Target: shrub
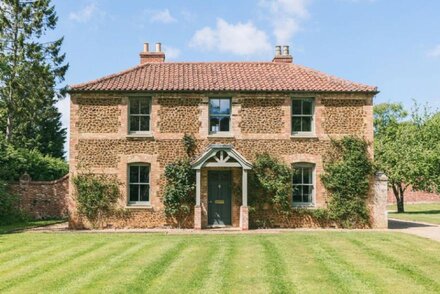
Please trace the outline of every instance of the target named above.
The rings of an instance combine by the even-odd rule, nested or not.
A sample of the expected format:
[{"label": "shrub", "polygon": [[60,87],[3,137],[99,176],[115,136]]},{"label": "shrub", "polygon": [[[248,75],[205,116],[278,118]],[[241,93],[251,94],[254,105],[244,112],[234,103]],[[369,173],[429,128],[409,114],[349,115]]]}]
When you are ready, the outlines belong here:
[{"label": "shrub", "polygon": [[43,155],[38,150],[29,150],[21,148],[15,148],[10,144],[9,144],[2,138],[0,138],[0,166],[2,167],[0,170],[0,180],[9,181],[17,181],[23,173],[28,173],[32,179],[37,181],[40,180],[44,181],[55,180],[67,174],[69,169],[67,164],[64,160]]},{"label": "shrub", "polygon": [[19,208],[19,198],[15,195],[11,194],[7,189],[7,185],[4,181],[0,181],[0,223],[5,225],[26,220],[26,216],[23,214]]},{"label": "shrub", "polygon": [[117,212],[116,208],[116,204],[120,196],[120,183],[111,176],[104,174],[100,174],[80,173],[73,178],[73,182],[75,186],[78,209],[79,214],[85,217],[89,220],[93,227],[101,227],[104,218],[109,216]]},{"label": "shrub", "polygon": [[172,217],[176,220],[179,227],[182,227],[187,222],[188,218],[191,214],[191,210],[195,203],[195,191],[196,185],[195,172],[191,167],[191,165],[188,159],[184,159],[171,164],[167,165],[165,169],[165,176],[167,181],[165,189],[163,201],[165,209],[165,213],[168,217]]},{"label": "shrub", "polygon": [[323,184],[330,193],[330,200],[328,206],[330,218],[337,222],[343,227],[356,227],[369,225],[369,213],[366,201],[368,196],[370,175],[371,177],[373,169],[367,150],[368,146],[365,141],[354,137],[345,137],[340,140],[332,140],[333,152],[329,153],[324,163],[324,172],[321,176]]}]

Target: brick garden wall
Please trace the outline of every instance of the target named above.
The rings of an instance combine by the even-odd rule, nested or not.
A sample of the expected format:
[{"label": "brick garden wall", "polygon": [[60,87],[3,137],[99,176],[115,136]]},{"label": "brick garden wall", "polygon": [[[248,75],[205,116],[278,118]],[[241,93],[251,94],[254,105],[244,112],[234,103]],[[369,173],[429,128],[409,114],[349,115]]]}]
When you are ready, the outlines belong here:
[{"label": "brick garden wall", "polygon": [[25,212],[35,219],[60,218],[64,218],[68,216],[67,206],[67,202],[69,191],[69,176],[67,175],[55,181],[37,181],[14,183],[9,186],[12,193],[20,197],[20,208]]},{"label": "brick garden wall", "polygon": [[[440,202],[440,194],[428,193],[429,192],[419,191],[414,191],[410,189],[406,191],[404,195],[406,204],[407,203],[416,203],[421,202],[419,203],[428,202]],[[388,188],[388,204],[392,204],[396,203],[396,200],[392,190]]]}]

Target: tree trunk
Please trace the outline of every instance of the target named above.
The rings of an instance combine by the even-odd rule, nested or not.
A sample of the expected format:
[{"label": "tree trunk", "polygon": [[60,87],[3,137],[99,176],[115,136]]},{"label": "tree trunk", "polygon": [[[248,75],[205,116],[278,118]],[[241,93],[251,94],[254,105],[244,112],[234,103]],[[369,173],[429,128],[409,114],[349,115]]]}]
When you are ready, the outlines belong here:
[{"label": "tree trunk", "polygon": [[405,189],[403,188],[401,183],[395,183],[397,184],[392,184],[392,187],[395,198],[396,198],[397,210],[398,213],[404,213],[404,193]]},{"label": "tree trunk", "polygon": [[9,142],[11,141],[12,135],[12,116],[9,111],[7,117],[6,134],[6,141]]}]

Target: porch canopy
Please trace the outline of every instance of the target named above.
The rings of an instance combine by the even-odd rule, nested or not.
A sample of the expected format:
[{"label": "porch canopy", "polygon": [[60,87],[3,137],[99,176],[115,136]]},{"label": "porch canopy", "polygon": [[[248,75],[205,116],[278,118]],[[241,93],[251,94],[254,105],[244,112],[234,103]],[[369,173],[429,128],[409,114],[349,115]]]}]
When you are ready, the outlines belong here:
[{"label": "porch canopy", "polygon": [[[242,206],[247,212],[248,198],[247,190],[248,186],[247,181],[247,172],[252,169],[252,164],[245,159],[239,152],[234,149],[232,145],[228,144],[211,144],[204,153],[191,163],[192,168],[196,170],[196,208],[200,207],[201,201],[201,169],[204,167],[216,167],[220,168],[231,167],[229,168],[236,167],[242,168]],[[241,224],[243,220],[244,215],[241,215]],[[247,214],[246,216],[246,224],[247,222]],[[197,227],[197,220],[196,222],[195,221]]]}]

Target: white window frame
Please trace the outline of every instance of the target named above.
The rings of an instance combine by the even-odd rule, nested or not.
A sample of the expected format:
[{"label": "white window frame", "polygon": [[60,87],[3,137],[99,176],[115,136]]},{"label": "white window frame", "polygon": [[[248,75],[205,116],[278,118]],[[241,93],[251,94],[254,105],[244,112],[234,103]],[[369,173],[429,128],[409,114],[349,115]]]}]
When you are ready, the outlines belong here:
[{"label": "white window frame", "polygon": [[[315,102],[316,102],[314,97],[293,97],[291,100],[290,124],[291,132],[291,136],[297,137],[306,136],[304,137],[310,136],[314,136],[315,134]],[[306,115],[302,114],[298,115],[299,114],[293,114],[293,102],[296,101],[302,101],[305,100],[311,100],[312,102],[312,108],[311,110],[312,114],[310,115]],[[302,131],[293,131],[293,118],[296,117],[311,117],[311,131],[304,132]]]},{"label": "white window frame", "polygon": [[[152,128],[152,122],[151,118],[152,114],[151,115],[152,109],[152,97],[148,96],[145,96],[133,95],[128,97],[127,121],[127,126],[128,134],[151,134]],[[130,108],[133,99],[145,99],[149,100],[149,113],[148,115],[138,114],[131,114],[130,112],[131,106]],[[132,131],[130,128],[131,125],[130,120],[132,116],[138,116],[136,117],[143,116],[148,116],[149,118],[149,130],[147,131]]]},{"label": "white window frame", "polygon": [[[150,205],[151,199],[151,165],[147,163],[129,163],[127,166],[127,205],[129,206],[144,205]],[[131,184],[140,185],[148,185],[148,189],[149,193],[148,201],[130,201],[130,188]],[[130,167],[133,167],[131,166],[135,166],[139,167],[144,166],[148,167],[148,183],[144,183],[140,182],[136,183],[131,183],[130,180]],[[137,198],[140,199],[140,197]],[[139,193],[140,189],[138,192]]]},{"label": "white window frame", "polygon": [[315,205],[316,184],[316,164],[307,162],[299,162],[297,163],[293,163],[293,169],[298,168],[311,168],[312,170],[312,186],[311,201],[309,202],[294,202],[293,199],[293,188],[294,190],[293,183],[293,174],[291,180],[292,189],[291,202],[293,207],[314,207]]},{"label": "white window frame", "polygon": [[[222,134],[229,134],[233,131],[231,130],[232,126],[232,98],[230,97],[210,97],[208,100],[208,130],[209,135]],[[216,131],[211,131],[211,105],[211,100],[229,100],[230,106],[229,121],[229,131],[220,131],[214,132]],[[228,115],[212,115],[213,116],[220,116],[225,117]]]}]

